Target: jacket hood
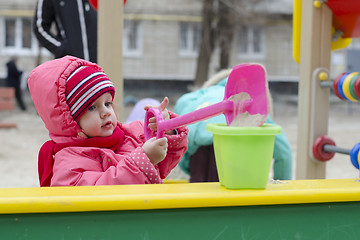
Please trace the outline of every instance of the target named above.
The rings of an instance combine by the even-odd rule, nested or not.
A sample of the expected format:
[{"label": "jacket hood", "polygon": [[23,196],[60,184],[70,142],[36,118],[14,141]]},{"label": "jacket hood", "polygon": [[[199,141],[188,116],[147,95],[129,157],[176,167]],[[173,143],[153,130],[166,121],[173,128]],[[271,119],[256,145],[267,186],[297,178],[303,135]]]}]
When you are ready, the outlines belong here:
[{"label": "jacket hood", "polygon": [[28,79],[28,84],[31,96],[32,99],[39,115],[45,124],[46,128],[48,129],[50,138],[57,143],[66,142],[80,138],[78,134],[82,130],[72,116],[68,105],[66,101],[66,80],[71,73],[80,66],[93,66],[102,71],[98,65],[72,56],[65,56],[65,57],[49,61],[42,64],[35,68],[31,73]]}]

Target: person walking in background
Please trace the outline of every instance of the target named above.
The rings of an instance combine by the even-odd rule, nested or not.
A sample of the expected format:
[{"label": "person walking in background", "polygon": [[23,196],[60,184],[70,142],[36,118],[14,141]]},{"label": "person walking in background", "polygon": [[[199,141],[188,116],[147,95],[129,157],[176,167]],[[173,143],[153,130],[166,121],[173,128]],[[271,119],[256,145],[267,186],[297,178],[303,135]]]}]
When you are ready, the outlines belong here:
[{"label": "person walking in background", "polygon": [[7,74],[6,83],[8,87],[13,87],[15,90],[16,99],[18,104],[21,109],[21,110],[25,111],[26,110],[26,106],[24,102],[22,97],[21,82],[21,77],[23,73],[23,72],[18,69],[16,63],[17,65],[17,57],[14,57],[10,59],[10,61],[6,63],[7,70]]},{"label": "person walking in background", "polygon": [[[74,56],[93,62],[97,62],[97,12],[92,8],[87,0],[38,0],[36,7],[33,24],[33,29],[34,33],[41,45],[54,54],[55,58],[59,58],[68,55]],[[55,34],[52,28],[53,24],[55,27]]]}]

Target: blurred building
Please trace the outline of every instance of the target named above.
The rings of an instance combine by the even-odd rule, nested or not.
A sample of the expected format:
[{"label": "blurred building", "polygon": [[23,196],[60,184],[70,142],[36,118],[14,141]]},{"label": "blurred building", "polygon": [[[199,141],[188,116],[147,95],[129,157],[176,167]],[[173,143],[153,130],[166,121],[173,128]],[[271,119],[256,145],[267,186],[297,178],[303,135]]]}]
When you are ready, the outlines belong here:
[{"label": "blurred building", "polygon": [[[125,81],[159,81],[164,80],[192,82],[195,74],[197,55],[200,41],[201,25],[202,0],[128,0],[124,10],[123,51],[123,72]],[[267,69],[269,81],[281,81],[290,82],[298,80],[298,66],[292,58],[292,0],[264,0],[255,7],[248,7],[251,12],[245,20],[243,16],[239,16],[238,24],[236,24],[230,59],[231,65],[247,62],[255,62],[262,63]],[[36,0],[1,0],[0,5],[0,78],[4,77],[6,73],[5,64],[12,55],[19,56],[19,66],[28,74],[37,64],[53,58],[49,52],[39,46],[37,40],[33,35],[31,26]],[[210,75],[218,70],[219,50],[215,48],[215,53],[211,61]]]},{"label": "blurred building", "polygon": [[35,4],[36,4],[36,0],[2,0],[0,4],[0,78],[3,79],[6,75],[6,69],[5,65],[12,56],[19,56],[18,66],[24,70],[25,74],[35,67],[35,63],[39,52],[39,47],[37,42],[32,33],[32,27],[31,27]]}]

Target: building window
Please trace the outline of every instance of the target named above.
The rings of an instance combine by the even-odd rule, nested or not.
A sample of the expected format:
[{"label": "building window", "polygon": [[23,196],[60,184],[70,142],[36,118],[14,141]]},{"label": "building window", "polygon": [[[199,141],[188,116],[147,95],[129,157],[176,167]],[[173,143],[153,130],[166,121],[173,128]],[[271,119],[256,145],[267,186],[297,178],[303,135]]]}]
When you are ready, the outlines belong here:
[{"label": "building window", "polygon": [[34,37],[32,33],[32,23],[31,18],[19,17],[13,18],[15,17],[8,17],[10,18],[4,17],[6,18],[2,18],[2,32],[3,32],[1,44],[2,53],[6,55],[33,55],[37,53],[38,49],[37,42]]},{"label": "building window", "polygon": [[30,19],[23,19],[22,24],[22,47],[25,48],[30,49],[32,44],[32,23]]},{"label": "building window", "polygon": [[238,47],[238,53],[239,57],[264,58],[265,54],[265,36],[262,27],[254,26],[242,26],[239,32],[237,45]]},{"label": "building window", "polygon": [[180,32],[179,37],[180,35],[179,44],[179,54],[183,56],[197,56],[199,48],[201,36],[201,27],[200,23],[188,22],[181,22],[180,25]]},{"label": "building window", "polygon": [[142,38],[141,23],[140,21],[132,20],[124,20],[123,41],[123,50],[124,56],[140,56],[142,53],[142,47],[141,40]]},{"label": "building window", "polygon": [[14,19],[5,19],[5,47],[15,47],[15,38],[16,20]]}]

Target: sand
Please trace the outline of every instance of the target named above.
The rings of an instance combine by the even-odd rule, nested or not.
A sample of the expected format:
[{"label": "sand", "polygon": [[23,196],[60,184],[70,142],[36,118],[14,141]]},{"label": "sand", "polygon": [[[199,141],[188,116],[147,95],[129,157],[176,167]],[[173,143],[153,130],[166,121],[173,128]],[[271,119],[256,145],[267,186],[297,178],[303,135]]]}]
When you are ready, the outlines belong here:
[{"label": "sand", "polygon": [[[38,187],[37,162],[38,151],[43,143],[48,140],[48,133],[36,111],[28,95],[24,95],[28,106],[28,111],[23,112],[17,108],[13,111],[0,112],[0,121],[5,122],[13,122],[17,123],[17,128],[7,129],[0,129],[0,163],[2,167],[0,169],[0,188],[7,188],[30,187]],[[335,101],[331,103],[329,122],[329,134],[334,140],[338,146],[346,148],[352,148],[360,139],[360,103],[346,103],[339,101]],[[295,171],[297,123],[297,115],[296,98],[285,96],[274,97],[274,121],[282,126],[290,142],[293,153],[294,164],[294,178],[295,176]],[[358,170],[353,167],[350,162],[349,156],[346,155],[336,154],[334,158],[327,163],[327,173],[326,178],[332,179],[339,178],[355,178],[359,176]],[[188,176],[178,168],[175,168],[168,178],[175,179],[188,179]],[[131,107],[125,107],[123,121],[131,111]]]}]

